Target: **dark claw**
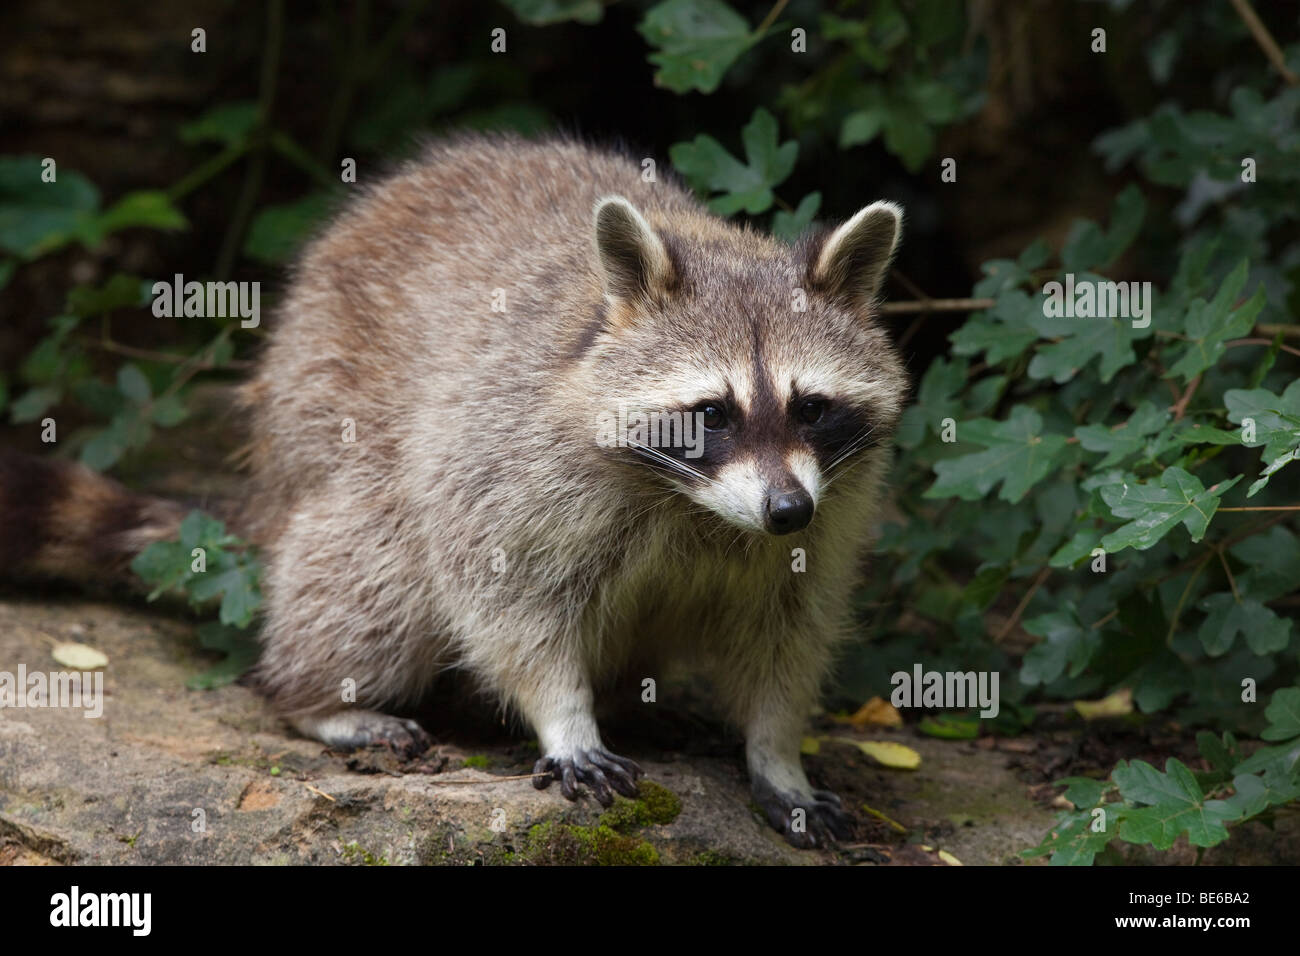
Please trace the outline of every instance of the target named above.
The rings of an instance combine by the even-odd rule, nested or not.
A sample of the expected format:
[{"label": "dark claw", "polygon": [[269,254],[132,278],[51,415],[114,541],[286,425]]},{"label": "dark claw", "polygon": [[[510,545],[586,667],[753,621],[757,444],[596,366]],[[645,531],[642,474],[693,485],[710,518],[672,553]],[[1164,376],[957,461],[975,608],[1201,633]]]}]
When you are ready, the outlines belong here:
[{"label": "dark claw", "polygon": [[[803,849],[826,846],[838,839],[848,839],[853,833],[853,818],[843,810],[838,796],[828,791],[817,790],[806,796],[779,791],[760,777],[753,781],[753,793],[755,800],[763,810],[769,822],[792,846]],[[793,830],[795,809],[803,809],[805,817],[803,831]]]},{"label": "dark claw", "polygon": [[603,750],[577,751],[572,757],[544,757],[535,762],[533,785],[539,789],[546,789],[553,780],[561,780],[561,793],[569,800],[576,800],[579,794],[578,783],[585,784],[600,804],[607,807],[614,803],[614,791],[631,798],[637,797],[636,778],[643,772],[636,763]]}]

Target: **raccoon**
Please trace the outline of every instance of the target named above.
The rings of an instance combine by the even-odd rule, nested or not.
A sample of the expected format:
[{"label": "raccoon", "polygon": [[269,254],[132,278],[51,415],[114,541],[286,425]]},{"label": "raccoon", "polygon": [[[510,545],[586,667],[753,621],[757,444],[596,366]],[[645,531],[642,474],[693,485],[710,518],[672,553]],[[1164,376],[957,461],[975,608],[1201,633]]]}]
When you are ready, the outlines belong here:
[{"label": "raccoon", "polygon": [[[298,732],[340,749],[383,743],[412,754],[431,743],[420,725],[388,714],[423,698],[440,670],[464,670],[540,739],[534,782],[575,800],[584,786],[602,805],[635,792],[639,766],[606,748],[594,715],[595,694],[617,676],[654,677],[670,662],[685,662],[709,674],[722,710],[743,732],[753,795],[774,828],[796,847],[820,846],[848,832],[849,818],[833,793],[813,789],[799,763],[802,730],[850,619],[850,597],[862,566],[908,384],[901,361],[875,317],[875,303],[900,235],[901,209],[874,202],[837,227],[812,230],[793,246],[717,218],[671,178],[646,181],[637,159],[572,140],[476,135],[439,143],[350,205],[310,244],[296,266],[267,348],[241,398],[253,422],[252,482],[241,521],[265,554],[263,652],[253,680]],[[76,472],[43,482],[51,518],[59,499],[89,488],[81,527],[112,524],[112,535],[74,535],[25,555],[26,564],[54,573],[72,561],[102,565],[174,530],[181,510],[130,496],[98,477]]]}]

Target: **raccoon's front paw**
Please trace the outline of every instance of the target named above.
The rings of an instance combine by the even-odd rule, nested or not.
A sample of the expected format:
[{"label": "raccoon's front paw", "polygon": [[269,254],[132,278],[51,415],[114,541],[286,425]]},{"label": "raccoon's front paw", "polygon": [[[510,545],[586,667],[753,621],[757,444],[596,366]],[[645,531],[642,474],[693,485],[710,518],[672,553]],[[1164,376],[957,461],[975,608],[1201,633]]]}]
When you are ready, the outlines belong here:
[{"label": "raccoon's front paw", "polygon": [[838,839],[845,839],[852,835],[852,818],[844,811],[839,796],[829,791],[813,789],[809,795],[780,791],[761,777],[753,780],[752,791],[755,800],[762,809],[771,825],[794,847],[804,849],[826,846]]},{"label": "raccoon's front paw", "polygon": [[535,763],[533,784],[538,789],[546,789],[553,780],[560,780],[562,796],[574,802],[579,794],[577,783],[586,784],[601,805],[607,807],[614,803],[613,790],[631,799],[637,796],[636,778],[643,772],[636,763],[602,749],[576,750],[569,756],[547,755]]}]

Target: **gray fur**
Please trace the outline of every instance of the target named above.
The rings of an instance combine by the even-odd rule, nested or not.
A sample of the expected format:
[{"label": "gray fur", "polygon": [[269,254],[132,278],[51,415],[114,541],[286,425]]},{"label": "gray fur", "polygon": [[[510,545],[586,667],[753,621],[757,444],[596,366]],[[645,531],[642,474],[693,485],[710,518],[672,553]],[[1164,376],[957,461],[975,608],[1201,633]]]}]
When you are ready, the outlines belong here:
[{"label": "gray fur", "polygon": [[[798,760],[801,731],[849,618],[849,609],[906,387],[900,361],[863,301],[854,306],[818,284],[817,262],[832,263],[836,283],[855,282],[843,269],[867,269],[860,287],[874,296],[894,242],[869,263],[811,239],[796,249],[717,219],[673,182],[644,183],[636,160],[569,142],[474,136],[438,146],[350,206],[308,250],[296,270],[259,373],[244,394],[255,424],[253,522],[267,555],[265,649],[257,678],[275,704],[306,732],[338,744],[375,720],[369,713],[416,702],[442,667],[465,668],[537,732],[547,766],[601,767],[608,755],[592,714],[595,689],[632,666],[632,677],[660,677],[666,661],[689,659],[712,674],[720,703],[747,735],[748,767],[764,793],[815,802]],[[745,413],[756,415],[761,393],[780,403],[796,376],[814,380],[835,400],[870,414],[872,445],[823,474],[794,437],[766,457],[817,500],[810,527],[778,538],[752,529],[742,513],[769,472],[739,464],[699,482],[623,448],[598,448],[593,422],[603,408],[690,406],[729,385]],[[791,572],[793,548],[806,549],[807,572]],[[355,421],[356,443],[342,442],[343,419]],[[796,288],[809,296],[806,312],[791,308]],[[507,312],[490,308],[497,289],[504,290]],[[346,679],[355,682],[355,703],[342,699]],[[606,799],[597,771],[585,781]]]}]

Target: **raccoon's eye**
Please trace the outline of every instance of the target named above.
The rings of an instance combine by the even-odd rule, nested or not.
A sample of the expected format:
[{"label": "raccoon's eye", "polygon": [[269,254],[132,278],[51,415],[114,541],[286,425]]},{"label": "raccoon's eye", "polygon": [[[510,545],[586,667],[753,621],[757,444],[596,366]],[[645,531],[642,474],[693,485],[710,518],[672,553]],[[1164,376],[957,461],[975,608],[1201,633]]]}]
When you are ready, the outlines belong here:
[{"label": "raccoon's eye", "polygon": [[814,424],[822,418],[828,403],[822,399],[806,399],[800,403],[797,409],[797,415],[799,420],[807,424]]},{"label": "raccoon's eye", "polygon": [[703,416],[703,425],[706,430],[714,431],[724,429],[728,422],[725,410],[721,405],[714,403],[703,403],[695,407],[694,412]]}]

